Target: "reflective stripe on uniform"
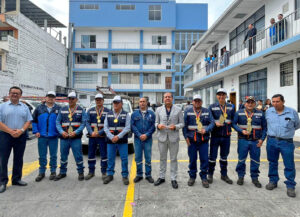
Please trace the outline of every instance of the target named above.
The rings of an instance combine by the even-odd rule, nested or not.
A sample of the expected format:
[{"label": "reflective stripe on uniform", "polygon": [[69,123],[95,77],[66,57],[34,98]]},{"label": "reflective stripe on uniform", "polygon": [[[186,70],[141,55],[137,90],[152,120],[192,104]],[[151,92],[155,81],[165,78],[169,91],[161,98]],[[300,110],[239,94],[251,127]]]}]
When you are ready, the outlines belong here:
[{"label": "reflective stripe on uniform", "polygon": [[96,158],[92,159],[88,159],[88,161],[96,161]]},{"label": "reflective stripe on uniform", "polygon": [[122,130],[126,127],[109,127],[109,130],[114,130],[112,131],[117,130]]},{"label": "reflective stripe on uniform", "polygon": [[[198,129],[198,126],[196,125],[192,125],[188,126],[189,131],[190,130],[194,130]],[[201,126],[205,129],[209,126],[206,125]]]},{"label": "reflective stripe on uniform", "polygon": [[63,128],[65,126],[80,126],[81,123],[79,122],[72,122],[71,124],[69,123],[62,123]]},{"label": "reflective stripe on uniform", "polygon": [[212,109],[213,111],[217,111],[221,109],[218,107],[213,107]]},{"label": "reflective stripe on uniform", "polygon": [[[92,127],[96,127],[97,125],[96,123],[92,123],[91,125]],[[99,127],[103,127],[105,125],[103,124],[98,124],[98,128]]]},{"label": "reflective stripe on uniform", "polygon": [[224,159],[220,158],[220,161],[227,162],[227,159]]},{"label": "reflective stripe on uniform", "polygon": [[258,164],[260,164],[260,162],[253,160],[255,159],[250,158],[250,160]]},{"label": "reflective stripe on uniform", "polygon": [[[252,125],[252,129],[258,129],[258,130],[262,129],[261,126],[256,125]],[[238,125],[239,127],[243,129],[247,129],[248,126],[246,125]]]}]

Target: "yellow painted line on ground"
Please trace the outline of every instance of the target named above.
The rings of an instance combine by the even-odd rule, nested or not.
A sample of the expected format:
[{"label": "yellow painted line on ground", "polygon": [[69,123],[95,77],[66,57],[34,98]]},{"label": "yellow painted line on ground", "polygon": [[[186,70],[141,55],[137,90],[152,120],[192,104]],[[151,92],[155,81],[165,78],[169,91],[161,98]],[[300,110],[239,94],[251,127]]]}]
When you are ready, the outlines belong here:
[{"label": "yellow painted line on ground", "polygon": [[[226,160],[229,162],[238,162],[238,159],[233,159],[231,160]],[[152,160],[152,163],[158,163],[161,161],[159,160]],[[178,160],[178,162],[189,162],[189,160]],[[268,162],[268,160],[266,159],[261,159],[260,162]],[[300,162],[300,159],[296,159],[293,161],[297,162]],[[281,160],[280,158],[279,162],[283,162],[282,158]],[[170,163],[170,160],[166,161],[169,163]],[[250,160],[247,160],[247,162],[250,162]],[[200,161],[199,159],[198,162]],[[218,159],[217,161],[219,161]]]},{"label": "yellow painted line on ground", "polygon": [[133,212],[135,188],[135,184],[134,181],[133,181],[136,175],[136,166],[135,157],[133,154],[133,157],[130,171],[129,182],[130,182],[128,187],[127,190],[126,198],[124,207],[123,216],[124,217],[132,217]]},{"label": "yellow painted line on ground", "polygon": [[[24,177],[30,175],[30,174],[39,168],[39,161],[33,161],[35,162],[26,163],[25,162],[23,166],[22,177]],[[11,186],[12,183],[11,182],[12,175],[9,175],[9,181],[7,185],[8,187]]]}]

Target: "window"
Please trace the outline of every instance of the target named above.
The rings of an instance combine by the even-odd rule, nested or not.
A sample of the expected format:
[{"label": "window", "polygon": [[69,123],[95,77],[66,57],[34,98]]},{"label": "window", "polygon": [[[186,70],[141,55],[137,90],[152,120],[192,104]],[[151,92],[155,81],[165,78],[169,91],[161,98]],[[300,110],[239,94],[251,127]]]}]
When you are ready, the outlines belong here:
[{"label": "window", "polygon": [[149,5],[149,20],[152,21],[160,21],[161,19],[161,5]]},{"label": "window", "polygon": [[139,58],[139,54],[112,54],[112,64],[125,65],[139,65],[140,63]]},{"label": "window", "polygon": [[218,58],[218,54],[219,44],[216,44],[216,45],[212,47],[212,54],[217,56]]},{"label": "window", "polygon": [[296,20],[300,18],[300,0],[295,0],[295,8],[296,12],[295,17]]},{"label": "window", "polygon": [[81,4],[80,7],[81,10],[99,10],[99,4]]},{"label": "window", "polygon": [[143,83],[146,84],[161,84],[161,74],[157,73],[144,73],[143,78]]},{"label": "window", "polygon": [[117,4],[116,7],[117,10],[135,10],[135,5],[125,5]]},{"label": "window", "polygon": [[74,76],[75,82],[75,84],[97,84],[98,80],[98,76],[97,72],[75,72],[75,78]]},{"label": "window", "polygon": [[75,59],[75,63],[78,64],[97,64],[98,55],[96,54],[76,54],[75,57],[76,57]]},{"label": "window", "polygon": [[139,73],[114,73],[114,72],[112,73],[111,82],[113,84],[139,84],[139,77],[140,79]]},{"label": "window", "polygon": [[143,63],[146,65],[161,65],[161,54],[145,54],[144,56]]},{"label": "window", "polygon": [[8,35],[12,36],[13,38],[13,31],[11,30],[4,30],[0,31],[0,41],[7,41],[8,39]]},{"label": "window", "polygon": [[87,99],[87,95],[79,95],[79,99]]},{"label": "window", "polygon": [[291,60],[280,64],[280,85],[281,87],[286,86],[292,86],[293,84],[293,60]]},{"label": "window", "polygon": [[180,33],[175,33],[175,49],[178,50],[181,48],[179,46],[180,42]]},{"label": "window", "polygon": [[96,48],[96,35],[82,35],[81,38],[81,48]]},{"label": "window", "polygon": [[167,37],[165,36],[152,36],[152,45],[166,45],[167,41]]}]

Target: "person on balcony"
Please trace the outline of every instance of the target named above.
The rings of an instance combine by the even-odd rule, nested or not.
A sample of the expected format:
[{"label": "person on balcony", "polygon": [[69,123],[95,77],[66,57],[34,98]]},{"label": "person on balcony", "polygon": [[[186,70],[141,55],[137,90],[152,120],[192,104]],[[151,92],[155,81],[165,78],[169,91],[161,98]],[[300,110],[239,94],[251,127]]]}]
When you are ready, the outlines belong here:
[{"label": "person on balcony", "polygon": [[278,20],[277,27],[278,25],[279,42],[281,42],[285,40],[287,32],[286,29],[287,31],[287,23],[286,19],[283,18],[283,14],[278,14]]},{"label": "person on balcony", "polygon": [[257,30],[254,26],[253,24],[249,24],[248,29],[248,31],[244,39],[244,44],[248,39],[248,48],[249,56],[251,56],[251,55],[256,53],[256,38]]},{"label": "person on balcony", "polygon": [[230,55],[229,50],[228,52],[225,46],[223,49],[223,54],[221,59],[221,63],[220,64],[221,68],[227,67],[229,64],[229,59]]},{"label": "person on balcony", "polygon": [[271,25],[269,31],[270,43],[272,47],[274,45],[277,44],[277,28],[276,23],[274,18],[271,18],[270,23]]}]

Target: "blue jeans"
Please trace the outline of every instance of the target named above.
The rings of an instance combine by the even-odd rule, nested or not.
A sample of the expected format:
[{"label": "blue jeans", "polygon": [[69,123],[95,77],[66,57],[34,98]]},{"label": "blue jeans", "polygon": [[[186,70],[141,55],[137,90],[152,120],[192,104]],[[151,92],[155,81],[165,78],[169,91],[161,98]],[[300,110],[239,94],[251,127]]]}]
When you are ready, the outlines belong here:
[{"label": "blue jeans", "polygon": [[215,169],[216,161],[218,154],[218,149],[220,146],[220,161],[221,175],[223,176],[227,176],[227,163],[228,165],[227,158],[228,157],[230,150],[230,137],[211,137],[210,147],[209,160],[209,168],[208,173],[209,175],[213,175]]},{"label": "blue jeans", "polygon": [[95,172],[96,156],[97,146],[99,143],[99,148],[101,160],[100,164],[101,166],[101,172],[102,174],[106,174],[107,166],[107,143],[105,139],[105,138],[100,137],[102,138],[89,138],[88,155],[88,161],[89,173],[93,173]]},{"label": "blue jeans", "polygon": [[238,142],[238,163],[236,167],[236,172],[238,173],[238,177],[244,178],[243,177],[245,176],[246,172],[245,173],[246,167],[246,163],[245,163],[247,158],[248,152],[250,153],[250,157],[251,161],[250,164],[250,168],[251,178],[253,179],[257,179],[259,175],[260,171],[259,172],[260,160],[260,156],[261,150],[257,145],[258,141],[249,141],[245,139],[239,139]]},{"label": "blue jeans", "polygon": [[50,169],[51,173],[56,172],[57,164],[57,158],[58,142],[58,138],[51,138],[41,137],[38,139],[38,143],[39,161],[40,166],[39,168],[39,172],[40,174],[44,174],[46,170],[47,162],[47,154],[48,148],[49,146],[50,158]]},{"label": "blue jeans", "polygon": [[144,151],[145,163],[145,176],[147,177],[151,177],[151,162],[152,144],[152,138],[147,140],[143,142],[139,139],[134,138],[136,139],[134,140],[135,144],[135,158],[137,169],[137,176],[142,177],[143,177],[143,153]]},{"label": "blue jeans", "polygon": [[72,149],[73,154],[75,161],[77,165],[77,170],[79,174],[83,173],[84,171],[83,156],[82,151],[82,147],[81,140],[80,138],[78,139],[61,139],[60,142],[61,161],[60,172],[62,174],[66,174],[67,172],[68,157],[70,148]]},{"label": "blue jeans", "polygon": [[286,184],[287,188],[295,188],[296,184],[295,179],[296,173],[295,169],[294,156],[294,151],[295,147],[293,143],[283,140],[276,140],[278,139],[268,137],[267,144],[267,156],[269,163],[269,172],[268,174],[270,182],[276,183],[279,181],[278,168],[278,164],[279,154],[281,153],[283,160],[284,166],[285,166],[284,170],[284,174],[287,180],[284,183]]},{"label": "blue jeans", "polygon": [[107,144],[108,160],[107,175],[109,175],[113,176],[115,172],[114,170],[115,166],[115,161],[117,148],[119,151],[119,152],[122,164],[122,177],[128,177],[128,144]]},{"label": "blue jeans", "polygon": [[190,139],[190,146],[188,146],[189,164],[189,173],[190,177],[196,179],[197,167],[197,159],[198,153],[199,151],[200,164],[200,168],[201,172],[199,174],[202,180],[206,180],[207,179],[208,167],[208,141],[200,142],[196,142]]}]

